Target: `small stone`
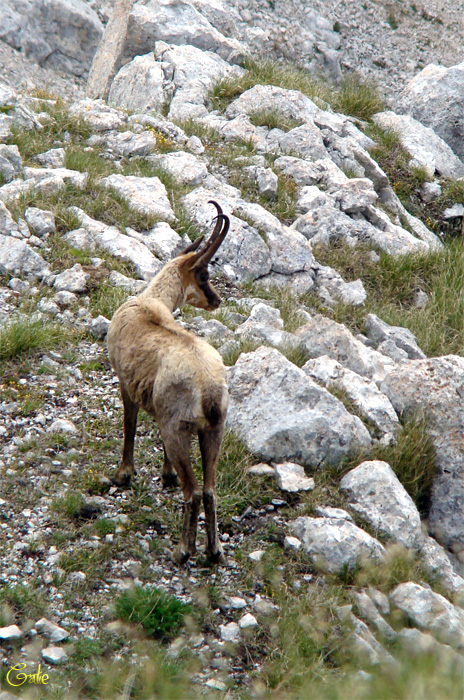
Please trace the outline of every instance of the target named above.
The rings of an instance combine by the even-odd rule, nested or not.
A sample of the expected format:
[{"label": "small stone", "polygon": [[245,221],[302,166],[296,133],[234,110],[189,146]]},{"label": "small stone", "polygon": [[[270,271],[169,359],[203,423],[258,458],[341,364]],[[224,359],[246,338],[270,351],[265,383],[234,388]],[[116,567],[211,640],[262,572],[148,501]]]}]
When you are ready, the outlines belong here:
[{"label": "small stone", "polygon": [[298,538],[291,536],[286,536],[284,539],[284,549],[288,550],[289,551],[297,551],[301,548],[302,544],[300,540]]},{"label": "small stone", "polygon": [[77,264],[57,275],[53,285],[58,291],[63,291],[61,290],[77,293],[81,293],[87,291],[87,282],[89,275],[83,271],[81,264],[77,263]]},{"label": "small stone", "polygon": [[255,617],[250,613],[247,613],[241,617],[239,621],[239,627],[242,629],[259,626],[258,625],[258,623]]},{"label": "small stone", "polygon": [[66,653],[62,648],[54,646],[50,646],[42,650],[42,656],[45,661],[52,664],[57,665],[61,664],[68,660],[68,657]]},{"label": "small stone", "polygon": [[221,691],[225,691],[227,688],[226,684],[222,681],[215,679],[211,678],[204,684],[209,688]]},{"label": "small stone", "polygon": [[53,642],[59,642],[64,640],[69,637],[69,633],[64,629],[60,627],[56,624],[50,621],[45,618],[41,618],[35,625],[35,629],[46,636]]},{"label": "small stone", "polygon": [[12,640],[21,638],[23,634],[17,625],[11,625],[9,626],[0,628],[0,640]]},{"label": "small stone", "polygon": [[259,463],[261,464],[251,466],[247,469],[247,473],[253,476],[275,476],[275,469],[270,465],[263,463]]},{"label": "small stone", "polygon": [[249,552],[248,558],[253,561],[255,562],[259,562],[262,558],[265,552],[265,550],[256,550],[250,553]]},{"label": "small stone", "polygon": [[259,594],[256,595],[252,605],[255,611],[260,614],[270,614],[278,610],[278,606],[267,600],[262,598]]},{"label": "small stone", "polygon": [[233,596],[228,598],[228,601],[233,609],[241,609],[246,607],[247,605],[246,601],[243,598],[235,596]]},{"label": "small stone", "polygon": [[235,642],[239,639],[240,635],[240,629],[236,622],[231,622],[225,625],[220,625],[220,631],[221,639],[226,642]]},{"label": "small stone", "polygon": [[285,462],[274,466],[277,483],[280,488],[285,491],[290,492],[306,491],[314,489],[315,485],[314,479],[306,476],[303,467],[297,464],[289,462]]},{"label": "small stone", "polygon": [[47,431],[49,433],[77,434],[78,430],[76,426],[70,420],[64,419],[56,419],[49,427]]},{"label": "small stone", "polygon": [[93,319],[90,324],[90,333],[96,338],[102,340],[106,337],[107,333],[110,323],[110,321],[100,314],[99,316]]},{"label": "small stone", "polygon": [[330,518],[339,518],[347,520],[353,522],[351,515],[344,509],[327,506],[316,506],[316,514],[321,517]]}]

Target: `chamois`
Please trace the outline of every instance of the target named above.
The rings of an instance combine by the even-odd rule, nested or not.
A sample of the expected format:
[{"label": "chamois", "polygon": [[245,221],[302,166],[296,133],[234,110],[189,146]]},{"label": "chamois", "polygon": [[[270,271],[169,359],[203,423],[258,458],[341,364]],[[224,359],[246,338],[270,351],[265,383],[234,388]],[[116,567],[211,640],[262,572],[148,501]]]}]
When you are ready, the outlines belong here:
[{"label": "chamois", "polygon": [[[218,212],[213,233],[202,248],[203,236],[192,243],[157,274],[142,293],[124,303],[114,314],[108,330],[107,343],[110,360],[119,380],[124,410],[124,440],[122,460],[114,475],[116,485],[127,485],[135,472],[133,454],[138,411],[140,407],[155,418],[164,445],[163,486],[175,485],[179,476],[185,502],[183,527],[181,540],[173,555],[174,561],[183,565],[196,551],[197,524],[202,495],[205,513],[208,557],[216,563],[224,560],[217,529],[215,478],[217,460],[223,435],[228,403],[228,393],[223,362],[219,353],[204,340],[183,328],[175,321],[172,312],[186,303],[205,310],[214,310],[220,306],[220,297],[209,281],[208,264],[226,236],[230,222],[217,203],[211,200]],[[203,469],[203,495],[195,476],[190,460],[191,439],[198,434]]]}]

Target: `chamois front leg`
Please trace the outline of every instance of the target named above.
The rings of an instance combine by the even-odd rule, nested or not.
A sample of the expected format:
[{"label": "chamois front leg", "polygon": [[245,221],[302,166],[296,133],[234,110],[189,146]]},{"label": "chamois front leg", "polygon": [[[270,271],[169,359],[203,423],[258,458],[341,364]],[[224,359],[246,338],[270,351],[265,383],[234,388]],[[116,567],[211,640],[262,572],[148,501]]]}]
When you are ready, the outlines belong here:
[{"label": "chamois front leg", "polygon": [[164,457],[164,461],[162,471],[162,484],[164,488],[170,488],[175,487],[179,485],[179,481],[176,473],[170,461],[166,451],[165,445],[163,443]]},{"label": "chamois front leg", "polygon": [[222,440],[224,429],[223,423],[214,427],[210,427],[198,432],[200,449],[202,459],[204,480],[203,491],[203,498],[207,536],[207,554],[211,562],[225,564],[225,559],[219,537],[217,524],[215,479],[216,475],[216,465]]},{"label": "chamois front leg", "polygon": [[121,389],[124,411],[124,440],[123,453],[121,465],[117,469],[113,478],[113,482],[119,486],[126,486],[130,484],[131,478],[135,474],[134,459],[133,455],[134,451],[134,445],[137,423],[137,419],[139,408],[130,398],[124,388]]},{"label": "chamois front leg", "polygon": [[181,540],[173,553],[173,559],[178,564],[185,564],[191,556],[196,555],[196,540],[198,519],[201,502],[201,492],[190,462],[190,442],[191,436],[190,432],[181,430],[174,436],[170,435],[164,442],[166,452],[170,465],[174,467],[180,479],[184,498],[184,519]]}]

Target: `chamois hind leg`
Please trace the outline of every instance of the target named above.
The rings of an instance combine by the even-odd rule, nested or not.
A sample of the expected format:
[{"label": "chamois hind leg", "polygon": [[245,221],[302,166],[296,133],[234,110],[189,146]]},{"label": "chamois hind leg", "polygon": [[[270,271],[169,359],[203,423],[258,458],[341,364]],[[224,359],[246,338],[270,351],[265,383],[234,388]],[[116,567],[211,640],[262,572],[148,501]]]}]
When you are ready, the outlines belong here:
[{"label": "chamois hind leg", "polygon": [[216,466],[222,440],[225,425],[221,423],[215,426],[203,429],[198,432],[199,442],[202,459],[204,480],[203,489],[203,499],[205,514],[207,537],[207,553],[208,557],[212,562],[225,563],[222,547],[219,538],[217,525],[216,502]]},{"label": "chamois hind leg", "polygon": [[117,469],[113,478],[113,482],[117,485],[122,486],[129,485],[132,476],[135,475],[134,458],[133,459],[135,435],[137,424],[137,419],[139,408],[131,399],[123,387],[121,387],[124,411],[124,440],[123,453],[121,465]]},{"label": "chamois hind leg", "polygon": [[176,473],[171,463],[167,454],[165,445],[163,443],[164,457],[164,462],[162,470],[162,484],[164,488],[175,487],[179,485],[179,481]]},{"label": "chamois hind leg", "polygon": [[201,491],[190,462],[190,453],[191,431],[187,429],[180,429],[176,432],[172,431],[162,434],[166,452],[169,462],[176,472],[180,480],[184,498],[184,520],[181,541],[174,551],[173,558],[177,564],[183,564],[196,553],[196,539],[198,518],[201,502]]}]

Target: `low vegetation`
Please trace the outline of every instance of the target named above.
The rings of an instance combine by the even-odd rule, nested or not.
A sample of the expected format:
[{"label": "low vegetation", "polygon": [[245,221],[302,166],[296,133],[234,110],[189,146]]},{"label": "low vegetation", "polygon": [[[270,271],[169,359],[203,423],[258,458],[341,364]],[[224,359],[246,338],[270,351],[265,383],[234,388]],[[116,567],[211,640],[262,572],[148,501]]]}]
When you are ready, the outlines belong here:
[{"label": "low vegetation", "polygon": [[45,322],[38,319],[34,320],[28,317],[24,317],[13,321],[9,321],[0,325],[0,361],[10,360],[24,354],[39,350],[44,351],[54,348],[68,338],[72,338],[72,333],[67,329],[50,322]]},{"label": "low vegetation", "polygon": [[244,64],[246,71],[242,77],[224,78],[215,85],[210,96],[213,108],[224,111],[228,104],[245,91],[257,85],[273,85],[287,89],[298,90],[321,106],[327,103],[336,111],[356,117],[363,120],[369,120],[373,114],[384,109],[384,101],[376,87],[356,74],[352,74],[344,78],[340,86],[334,86],[289,63],[279,63],[265,60],[247,59]]}]

